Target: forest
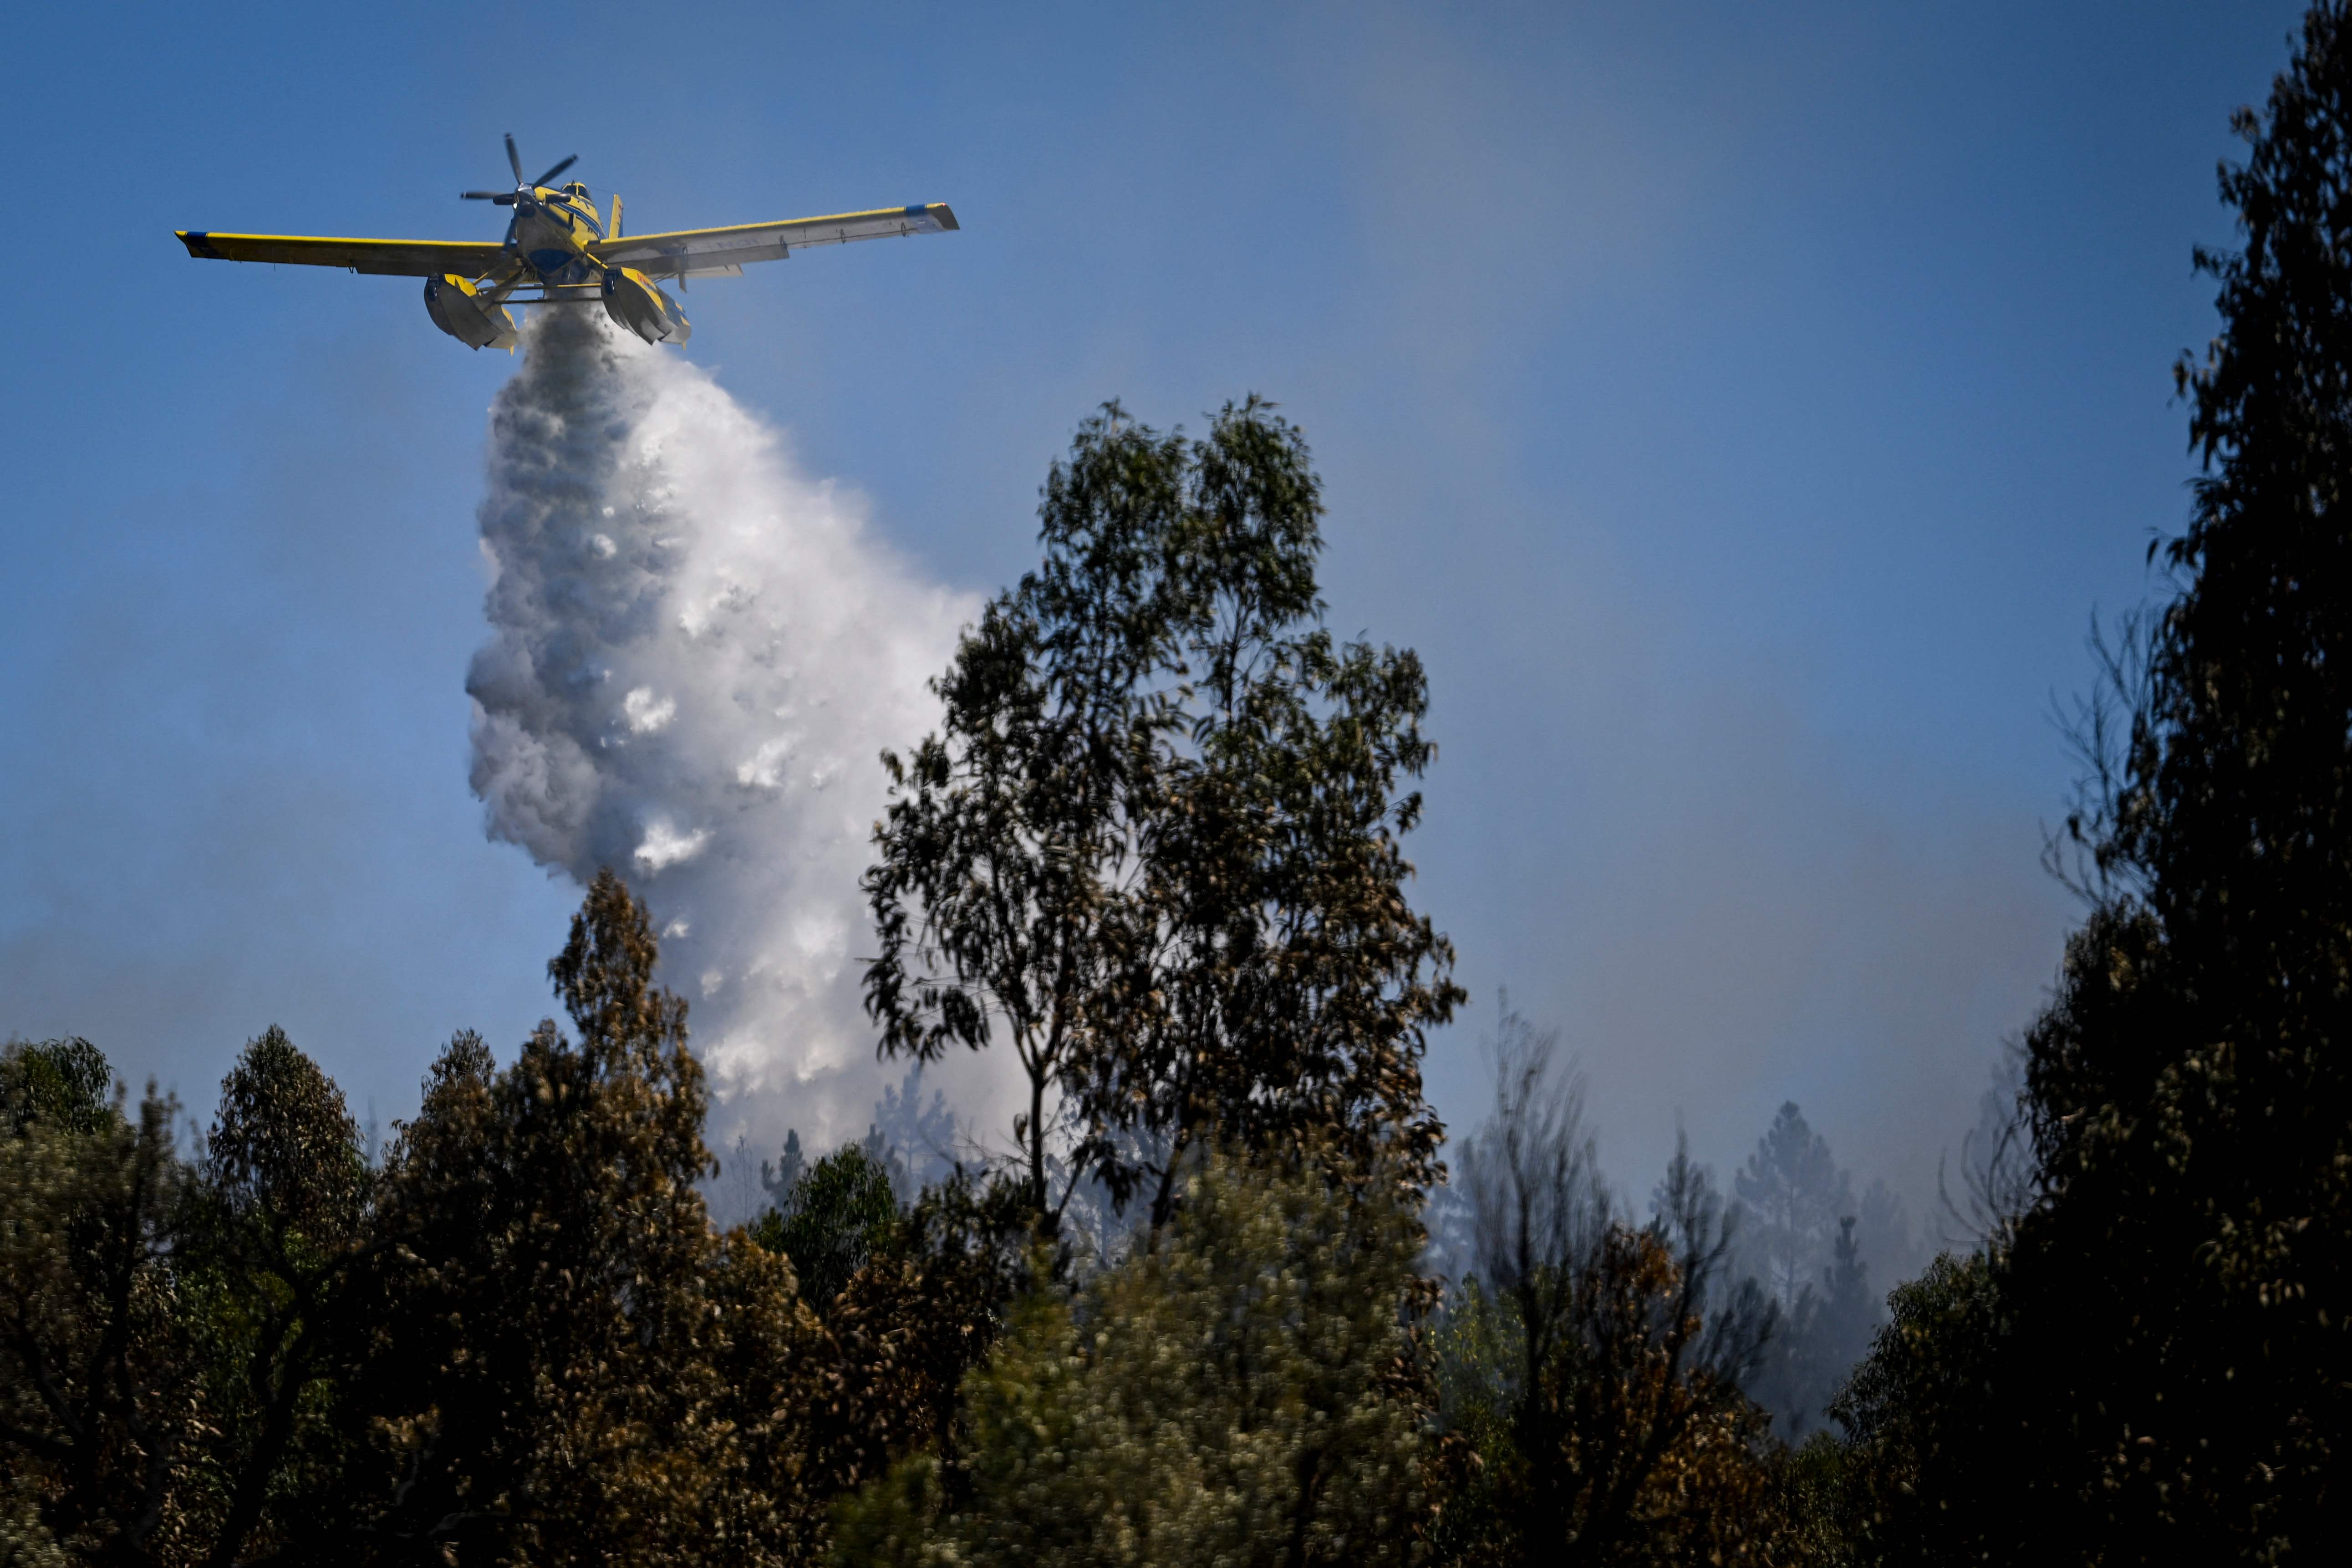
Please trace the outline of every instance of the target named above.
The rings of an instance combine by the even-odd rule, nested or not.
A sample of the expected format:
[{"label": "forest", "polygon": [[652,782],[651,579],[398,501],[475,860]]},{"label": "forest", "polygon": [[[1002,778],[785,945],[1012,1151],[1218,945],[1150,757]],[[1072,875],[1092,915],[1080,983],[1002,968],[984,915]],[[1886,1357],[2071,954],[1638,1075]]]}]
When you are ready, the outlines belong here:
[{"label": "forest", "polygon": [[1423,1093],[1423,1052],[1465,1003],[1451,943],[1408,896],[1432,738],[1427,676],[1412,650],[1332,637],[1318,586],[1324,493],[1303,437],[1271,403],[1244,397],[1191,437],[1104,406],[1045,477],[1036,568],[989,602],[936,680],[940,726],[886,760],[892,788],[863,886],[874,924],[863,992],[879,1054],[909,1068],[976,1051],[1017,1088],[1018,1114],[992,1155],[866,1139],[827,1152],[706,1145],[709,1092],[645,903],[610,870],[593,881],[547,973],[560,1013],[501,1056],[470,1032],[446,1042],[409,1118],[380,1142],[301,1047],[274,1027],[247,1043],[208,1114],[124,1083],[87,1039],[10,1040],[0,1058],[0,1568],[299,1563],[1519,1564],[2299,1562],[2325,1557],[2352,1395],[2352,530],[2334,510],[2352,465],[2352,5],[2322,0],[2220,184],[2238,243],[2195,258],[2216,289],[2217,336],[2174,369],[2196,467],[2187,525],[2149,546],[2158,595],[2094,638],[2102,675],[2071,711],[2083,779],[2045,857],[2083,901],[2050,993],[1949,1179],[1947,1245],[1927,1258],[1884,1187],[1860,1190],[1792,1103],[1726,1179],[1681,1152],[1631,1194],[1601,1171],[1586,1090],[1561,1040],[1507,1009],[1488,1033],[1495,1080],[1486,1117],[1448,1134]]}]

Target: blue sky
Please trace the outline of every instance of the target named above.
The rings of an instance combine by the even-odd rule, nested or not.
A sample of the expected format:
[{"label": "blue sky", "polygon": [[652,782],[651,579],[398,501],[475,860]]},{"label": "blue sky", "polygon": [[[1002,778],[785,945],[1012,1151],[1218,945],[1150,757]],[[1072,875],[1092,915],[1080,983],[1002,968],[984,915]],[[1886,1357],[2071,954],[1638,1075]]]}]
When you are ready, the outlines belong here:
[{"label": "blue sky", "polygon": [[2189,247],[2231,237],[2213,189],[2232,106],[2262,99],[2298,13],[2270,4],[1904,5],[36,7],[5,21],[11,226],[29,237],[0,375],[1,573],[0,1031],[83,1034],[201,1106],[242,1040],[277,1020],[387,1120],[454,1026],[511,1043],[548,1007],[542,967],[576,894],[485,836],[466,781],[465,662],[484,637],[477,531],[486,404],[512,365],[441,337],[410,281],[191,262],[173,227],[494,238],[496,218],[454,194],[500,180],[507,130],[535,168],[572,152],[598,195],[622,191],[635,231],[947,199],[966,226],[955,237],[822,252],[692,289],[693,357],[790,437],[803,467],[864,492],[878,534],[952,586],[992,590],[1033,559],[1035,487],[1077,419],[1106,396],[1165,424],[1260,390],[1305,426],[1328,485],[1327,591],[1337,627],[1419,647],[1431,668],[1438,742],[1419,895],[1457,942],[1476,1004],[1431,1056],[1440,1110],[1467,1124],[1499,986],[1583,1053],[1612,1163],[1643,1187],[1679,1124],[1711,1159],[1730,1161],[1793,1096],[1850,1163],[1924,1198],[2002,1038],[2031,1017],[2074,910],[2035,864],[2071,775],[2049,704],[2087,679],[2086,620],[2147,595],[2146,542],[2181,522],[2189,465],[2168,366],[2213,331]]}]

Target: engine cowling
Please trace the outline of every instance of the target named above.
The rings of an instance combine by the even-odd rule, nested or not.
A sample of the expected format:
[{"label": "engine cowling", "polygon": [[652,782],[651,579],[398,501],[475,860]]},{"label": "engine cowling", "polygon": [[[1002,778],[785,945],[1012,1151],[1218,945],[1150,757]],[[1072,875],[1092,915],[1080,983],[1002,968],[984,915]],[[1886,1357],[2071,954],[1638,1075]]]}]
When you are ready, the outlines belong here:
[{"label": "engine cowling", "polygon": [[606,268],[603,281],[604,300],[611,320],[649,343],[684,343],[691,336],[691,327],[678,306],[641,271],[628,268]]},{"label": "engine cowling", "polygon": [[425,298],[428,311],[436,327],[475,349],[512,347],[520,339],[515,322],[503,305],[481,294],[470,281],[456,275],[446,274],[425,279]]}]

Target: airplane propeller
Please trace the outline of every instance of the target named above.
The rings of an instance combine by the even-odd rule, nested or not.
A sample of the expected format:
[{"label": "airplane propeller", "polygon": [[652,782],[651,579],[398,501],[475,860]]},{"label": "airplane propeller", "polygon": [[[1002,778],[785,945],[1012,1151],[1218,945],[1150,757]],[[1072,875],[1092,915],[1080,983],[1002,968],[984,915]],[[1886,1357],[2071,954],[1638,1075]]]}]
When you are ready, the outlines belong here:
[{"label": "airplane propeller", "polygon": [[505,147],[511,169],[518,184],[513,192],[468,191],[461,193],[461,199],[486,200],[500,205],[513,205],[532,187],[546,185],[577,162],[577,154],[567,156],[533,181],[524,182],[518,151],[511,132],[505,136]]}]

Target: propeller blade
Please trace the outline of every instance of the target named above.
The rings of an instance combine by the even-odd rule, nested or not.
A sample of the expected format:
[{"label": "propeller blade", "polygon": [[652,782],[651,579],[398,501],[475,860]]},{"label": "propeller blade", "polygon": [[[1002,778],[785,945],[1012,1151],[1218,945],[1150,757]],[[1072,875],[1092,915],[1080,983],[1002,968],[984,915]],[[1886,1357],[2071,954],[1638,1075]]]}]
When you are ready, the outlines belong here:
[{"label": "propeller blade", "polygon": [[510,132],[505,135],[505,147],[516,182],[520,184],[522,180],[520,159],[513,137]]},{"label": "propeller blade", "polygon": [[577,153],[567,157],[552,167],[536,180],[530,183],[535,185],[541,186],[549,184],[557,176],[577,162]]},{"label": "propeller blade", "polygon": [[467,191],[461,193],[461,199],[496,201],[511,201],[513,193],[508,192]]}]

